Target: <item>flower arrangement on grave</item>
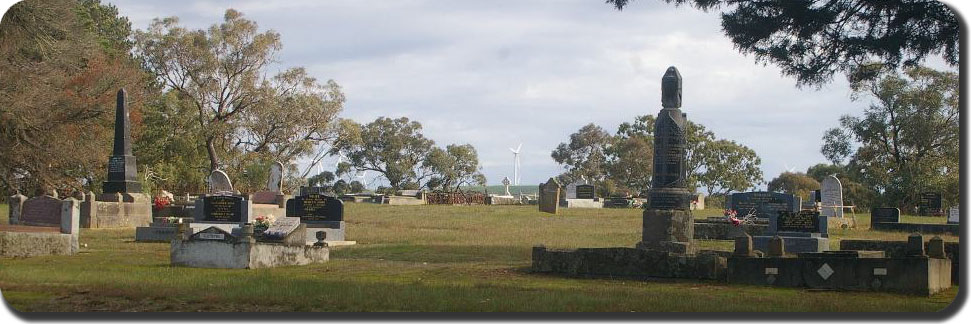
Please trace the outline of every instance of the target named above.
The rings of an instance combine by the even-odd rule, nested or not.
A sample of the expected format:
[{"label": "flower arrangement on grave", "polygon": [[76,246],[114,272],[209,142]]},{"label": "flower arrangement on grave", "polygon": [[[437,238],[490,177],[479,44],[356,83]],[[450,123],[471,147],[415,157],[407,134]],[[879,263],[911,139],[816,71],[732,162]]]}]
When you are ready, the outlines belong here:
[{"label": "flower arrangement on grave", "polygon": [[168,197],[164,196],[156,196],[153,200],[153,210],[155,211],[159,211],[170,205],[172,203],[170,199]]},{"label": "flower arrangement on grave", "polygon": [[162,218],[162,223],[165,225],[176,224],[181,223],[181,218],[177,217],[164,217],[166,218]]},{"label": "flower arrangement on grave", "polygon": [[726,209],[725,211],[724,209],[724,215],[729,222],[733,225],[735,226],[739,226],[742,222],[741,220],[737,218],[738,213],[734,210],[730,209]]},{"label": "flower arrangement on grave", "polygon": [[256,216],[254,224],[254,233],[261,233],[269,228],[273,223],[274,219],[272,215],[268,215],[264,216]]}]

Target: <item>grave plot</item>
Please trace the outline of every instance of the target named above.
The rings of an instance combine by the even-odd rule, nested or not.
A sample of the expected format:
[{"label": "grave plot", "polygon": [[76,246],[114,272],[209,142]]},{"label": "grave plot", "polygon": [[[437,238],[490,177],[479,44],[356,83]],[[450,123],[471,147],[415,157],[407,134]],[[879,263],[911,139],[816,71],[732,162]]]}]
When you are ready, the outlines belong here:
[{"label": "grave plot", "polygon": [[28,257],[46,255],[70,255],[77,254],[79,250],[78,240],[80,221],[80,203],[72,198],[61,200],[51,195],[42,195],[28,199],[24,196],[18,194],[8,198],[9,210],[9,225],[0,225],[0,257]]},{"label": "grave plot", "polygon": [[233,234],[215,225],[189,235],[189,224],[181,224],[176,238],[170,242],[170,263],[175,266],[203,268],[253,269],[312,264],[326,262],[329,258],[329,249],[325,243],[305,245],[306,227],[296,222],[283,221],[265,231],[258,241],[253,230],[253,225],[247,224],[241,227],[238,234]]},{"label": "grave plot", "polygon": [[958,216],[955,216],[955,223],[939,224],[904,223],[900,222],[900,210],[897,208],[880,207],[882,208],[872,208],[871,213],[871,230],[892,231],[915,232],[926,234],[946,234],[959,235],[960,227],[957,220]]},{"label": "grave plot", "polygon": [[136,159],[132,152],[131,143],[129,113],[125,89],[120,89],[116,95],[117,102],[115,116],[113,152],[108,161],[107,179],[103,184],[103,192],[97,199],[94,193],[90,192],[84,195],[81,205],[80,226],[84,228],[116,228],[144,226],[152,222],[152,202],[149,196],[141,192],[141,184],[137,179],[137,172]]},{"label": "grave plot", "polygon": [[[685,161],[687,144],[684,131],[686,116],[681,110],[681,77],[676,67],[669,67],[662,79],[662,100],[663,106],[656,119],[652,185],[648,192],[647,206],[642,215],[642,238],[635,247],[593,248],[584,248],[569,250],[552,250],[539,245],[533,248],[531,269],[535,272],[558,273],[577,276],[627,276],[702,279],[717,279],[724,278],[727,253],[716,251],[697,251],[693,237],[694,229],[691,211],[692,193],[687,189]],[[553,178],[541,187],[541,211],[556,213],[556,203],[552,210],[544,208],[548,196],[555,197],[560,187]]]},{"label": "grave plot", "polygon": [[305,239],[308,245],[322,240],[330,246],[347,245],[352,245],[357,242],[345,240],[344,202],[336,198],[316,193],[312,193],[304,195],[299,195],[287,202],[287,218],[296,220],[307,228]]},{"label": "grave plot", "polygon": [[771,239],[766,253],[762,257],[753,253],[753,241],[748,237],[741,237],[736,240],[736,246],[732,256],[728,258],[727,281],[731,284],[763,285],[781,287],[794,287],[816,289],[873,291],[923,295],[928,296],[949,288],[952,283],[952,261],[947,258],[942,240],[936,237],[929,242],[927,255],[921,235],[912,235],[901,256],[887,256],[884,251],[865,251],[849,250],[814,252],[790,254],[784,242],[789,239],[777,236]]}]

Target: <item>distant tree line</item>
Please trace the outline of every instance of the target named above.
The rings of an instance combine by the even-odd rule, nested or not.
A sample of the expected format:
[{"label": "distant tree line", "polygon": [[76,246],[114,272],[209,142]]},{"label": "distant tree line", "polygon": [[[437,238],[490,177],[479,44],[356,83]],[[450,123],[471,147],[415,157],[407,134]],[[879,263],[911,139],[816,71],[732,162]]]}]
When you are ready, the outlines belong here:
[{"label": "distant tree line", "polygon": [[128,90],[134,153],[137,157],[139,177],[145,190],[164,189],[175,192],[199,192],[205,189],[204,179],[211,170],[226,170],[238,191],[256,191],[265,185],[270,165],[278,160],[286,166],[285,184],[292,188],[305,183],[304,178],[351,191],[360,190],[361,181],[327,179],[327,174],[310,175],[312,168],[298,169],[297,160],[310,159],[313,165],[329,154],[346,153],[351,160],[330,175],[346,175],[351,169],[374,171],[388,180],[393,188],[448,188],[484,182],[475,149],[469,145],[450,145],[441,149],[420,135],[420,123],[382,118],[364,126],[337,117],[344,107],[345,97],[340,86],[333,80],[317,81],[303,67],[292,67],[275,74],[269,70],[282,46],[279,34],[271,30],[261,31],[256,23],[234,9],[226,10],[222,22],[201,30],[180,26],[178,17],[156,18],[146,30],[133,30],[128,19],[119,15],[116,7],[93,0],[22,1],[9,8],[0,29],[0,126],[0,192],[7,194],[47,187],[65,190],[101,191],[113,138],[114,94],[120,87]]},{"label": "distant tree line", "polygon": [[[570,135],[569,141],[559,144],[550,156],[565,169],[559,177],[564,184],[582,180],[596,184],[600,195],[643,195],[650,188],[653,171],[653,149],[655,117],[651,114],[636,117],[634,122],[621,123],[613,136],[598,125],[589,124]],[[688,121],[686,128],[687,149],[686,164],[687,179],[692,191],[704,188],[710,195],[724,195],[732,191],[743,191],[753,188],[762,183],[763,175],[760,169],[761,159],[752,149],[732,141],[716,138],[713,132],[706,130],[704,126]]]}]

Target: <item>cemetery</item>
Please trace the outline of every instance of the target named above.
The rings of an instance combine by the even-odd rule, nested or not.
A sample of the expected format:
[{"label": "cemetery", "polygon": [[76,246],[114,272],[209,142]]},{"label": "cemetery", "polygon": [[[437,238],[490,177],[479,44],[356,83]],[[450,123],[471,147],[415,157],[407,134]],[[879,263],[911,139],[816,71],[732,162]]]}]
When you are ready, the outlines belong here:
[{"label": "cemetery", "polygon": [[[879,99],[827,130],[795,99],[793,113],[822,134],[818,153],[790,143],[805,130],[777,125],[778,99],[793,95],[776,88],[757,89],[773,106],[740,90],[760,87],[763,69],[741,78],[692,57],[686,69],[684,109],[681,70],[641,58],[669,51],[650,43],[616,69],[633,69],[633,79],[611,76],[624,86],[591,86],[585,78],[605,68],[596,60],[548,62],[574,69],[534,78],[511,74],[496,82],[478,69],[463,77],[502,85],[503,89],[485,87],[434,69],[452,63],[446,55],[414,71],[389,70],[386,81],[350,78],[347,101],[341,84],[317,73],[334,70],[343,78],[376,75],[370,65],[291,67],[272,75],[281,57],[311,57],[280,53],[282,36],[227,8],[221,22],[200,30],[181,27],[178,18],[153,20],[141,31],[112,4],[95,1],[53,1],[51,5],[18,4],[4,23],[0,92],[0,194],[0,291],[11,309],[22,312],[809,312],[938,312],[951,308],[961,289],[962,184],[958,176],[958,73],[922,66],[924,55],[942,54],[950,68],[958,64],[948,27],[932,24],[922,10],[942,10],[931,2],[912,3],[902,27],[935,30],[935,40],[868,20],[902,8],[864,4],[850,8],[785,8],[779,17],[759,17],[780,4],[688,2],[695,9],[718,9],[730,47],[783,68],[772,72],[796,79],[798,86],[824,86],[836,76],[847,79],[853,98]],[[837,46],[821,61],[853,63],[808,67],[806,53],[820,53],[826,37],[779,22],[807,21],[809,26],[831,26],[826,17],[838,17],[869,28],[869,43],[850,50]],[[512,45],[485,57],[514,72],[521,58],[540,56]],[[368,123],[343,109],[393,104]],[[616,48],[580,36],[585,48],[604,48],[614,64]],[[494,122],[495,114],[508,122],[493,133],[473,127]],[[520,140],[509,166],[507,147],[482,144]],[[616,129],[602,128],[603,116],[624,117]],[[450,107],[468,103],[480,113],[471,116]],[[429,57],[389,51],[397,61]],[[788,157],[810,166],[803,172],[789,167]],[[883,40],[883,28],[908,38]],[[629,1],[608,0],[618,12]],[[504,164],[496,166],[495,151],[502,151]],[[441,88],[438,72],[453,88]],[[846,34],[841,20],[832,32]],[[864,58],[887,60],[866,66]],[[466,39],[472,32],[455,28]]]}]

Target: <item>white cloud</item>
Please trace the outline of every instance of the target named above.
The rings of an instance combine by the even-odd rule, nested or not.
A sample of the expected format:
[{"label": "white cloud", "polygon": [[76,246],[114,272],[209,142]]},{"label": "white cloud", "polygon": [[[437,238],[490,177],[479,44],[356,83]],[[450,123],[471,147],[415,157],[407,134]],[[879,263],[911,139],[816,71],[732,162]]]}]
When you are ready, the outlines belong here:
[{"label": "white cloud", "polygon": [[846,82],[838,78],[820,91],[795,89],[793,79],[780,77],[779,68],[754,64],[753,58],[741,55],[721,33],[718,13],[705,13],[685,6],[677,8],[657,1],[637,1],[620,13],[601,1],[306,1],[164,1],[111,1],[141,29],[154,17],[179,16],[186,25],[199,28],[220,22],[224,10],[232,6],[264,27],[281,33],[284,47],[280,55],[282,66],[304,66],[320,80],[333,79],[343,86],[348,100],[343,116],[365,123],[379,116],[405,116],[423,123],[426,134],[440,145],[470,143],[476,147],[490,183],[512,174],[512,157],[507,148],[523,142],[523,183],[537,183],[561,171],[549,156],[551,150],[581,126],[593,122],[613,133],[619,123],[660,110],[660,78],[670,64],[679,67],[684,79],[684,107],[691,121],[702,124],[722,138],[734,140],[755,150],[762,158],[767,181],[784,170],[784,163],[799,170],[825,161],[819,152],[820,138],[825,129],[836,125],[839,115],[859,112],[864,103],[849,101]]}]

